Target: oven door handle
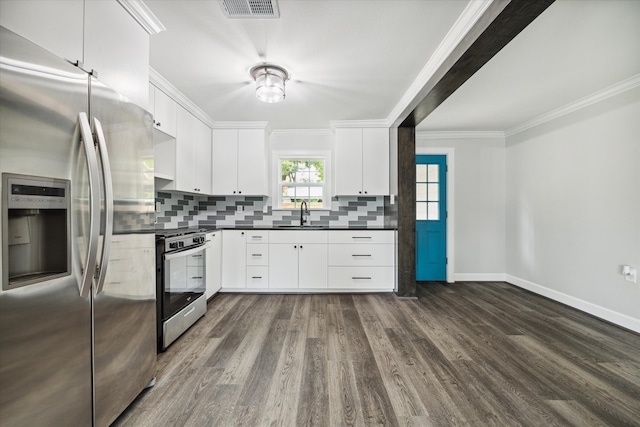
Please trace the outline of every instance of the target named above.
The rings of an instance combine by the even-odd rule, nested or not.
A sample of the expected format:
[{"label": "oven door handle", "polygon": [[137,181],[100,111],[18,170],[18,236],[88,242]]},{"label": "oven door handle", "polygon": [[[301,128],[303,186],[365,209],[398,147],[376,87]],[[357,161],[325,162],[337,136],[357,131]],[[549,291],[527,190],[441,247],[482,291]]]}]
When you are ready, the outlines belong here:
[{"label": "oven door handle", "polygon": [[205,245],[196,246],[198,247],[177,252],[172,252],[164,255],[165,259],[165,260],[169,260],[177,258],[182,257],[188,256],[205,250]]}]

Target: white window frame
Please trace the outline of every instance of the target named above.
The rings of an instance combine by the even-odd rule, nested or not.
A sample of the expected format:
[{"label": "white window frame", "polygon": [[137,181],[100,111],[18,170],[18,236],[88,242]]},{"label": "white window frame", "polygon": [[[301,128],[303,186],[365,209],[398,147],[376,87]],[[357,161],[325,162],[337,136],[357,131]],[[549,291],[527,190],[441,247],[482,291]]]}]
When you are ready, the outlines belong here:
[{"label": "white window frame", "polygon": [[322,160],[324,163],[323,203],[322,208],[310,208],[310,210],[318,211],[331,209],[331,200],[332,196],[331,191],[331,152],[323,150],[280,150],[272,152],[272,171],[271,175],[272,179],[272,210],[285,210],[292,211],[298,209],[282,208],[282,196],[280,186],[280,176],[281,160]]}]

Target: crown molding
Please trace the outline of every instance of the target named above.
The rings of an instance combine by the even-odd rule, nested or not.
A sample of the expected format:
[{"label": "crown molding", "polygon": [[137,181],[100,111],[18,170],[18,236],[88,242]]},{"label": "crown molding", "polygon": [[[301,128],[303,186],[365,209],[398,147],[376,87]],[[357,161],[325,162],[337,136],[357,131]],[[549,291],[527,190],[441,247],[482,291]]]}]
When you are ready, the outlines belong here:
[{"label": "crown molding", "polygon": [[332,136],[333,134],[332,129],[274,129],[271,134],[272,136],[283,135],[296,135],[317,136]]},{"label": "crown molding", "polygon": [[566,105],[539,116],[508,129],[504,132],[505,136],[509,137],[524,131],[543,124],[592,105],[635,88],[640,87],[640,73],[627,79],[607,87],[570,103]]},{"label": "crown molding", "polygon": [[397,125],[404,119],[403,112],[410,111],[414,108],[417,103],[416,99],[420,93],[444,62],[455,50],[458,45],[462,40],[494,2],[494,0],[485,0],[481,1],[470,1],[435,51],[411,85],[391,112],[386,120],[386,127],[391,127]]},{"label": "crown molding", "polygon": [[213,128],[216,122],[181,92],[153,68],[149,66],[149,82],[166,94],[180,105],[186,109],[204,123]]},{"label": "crown molding", "polygon": [[143,1],[139,0],[117,0],[120,5],[135,19],[150,36],[167,30],[164,26]]},{"label": "crown molding", "polygon": [[216,121],[212,127],[214,129],[260,129],[267,130],[269,133],[272,132],[267,121]]},{"label": "crown molding", "polygon": [[438,139],[438,140],[445,139],[505,139],[505,133],[501,131],[416,131],[416,139],[431,139],[429,140]]},{"label": "crown molding", "polygon": [[333,132],[337,128],[355,128],[378,127],[389,127],[388,120],[384,119],[374,119],[370,120],[342,120],[330,121],[330,127]]}]

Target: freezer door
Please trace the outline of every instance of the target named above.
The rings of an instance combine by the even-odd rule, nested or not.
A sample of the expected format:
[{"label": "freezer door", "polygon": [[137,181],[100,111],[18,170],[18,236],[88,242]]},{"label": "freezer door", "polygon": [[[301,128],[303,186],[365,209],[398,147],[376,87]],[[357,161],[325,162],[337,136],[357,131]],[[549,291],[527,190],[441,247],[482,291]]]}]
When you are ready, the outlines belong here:
[{"label": "freezer door", "polygon": [[[79,283],[83,274],[90,223],[88,208],[87,159],[79,137],[78,112],[88,111],[88,79],[85,73],[0,26],[0,172],[71,180],[71,215],[72,274],[63,277],[0,292],[0,423],[4,426],[67,425],[89,426],[92,422],[91,354],[91,298],[79,296]],[[4,257],[10,245],[15,252],[26,248],[26,241],[9,243],[6,238],[6,216],[2,213],[1,250]],[[47,249],[66,251],[68,242],[62,237],[59,248]],[[25,229],[33,234],[38,230],[27,225]],[[7,189],[0,188],[4,199]],[[30,252],[24,256],[37,256]]]},{"label": "freezer door", "polygon": [[102,176],[103,181],[111,178],[112,199],[104,194],[101,233],[110,249],[100,257],[101,273],[105,273],[103,286],[95,286],[94,301],[94,359],[95,415],[96,426],[109,426],[155,376],[156,344],[155,229],[152,123],[150,114],[127,100],[97,80],[92,78],[90,109],[94,130],[104,143],[98,157],[102,164],[108,163],[111,169]]}]

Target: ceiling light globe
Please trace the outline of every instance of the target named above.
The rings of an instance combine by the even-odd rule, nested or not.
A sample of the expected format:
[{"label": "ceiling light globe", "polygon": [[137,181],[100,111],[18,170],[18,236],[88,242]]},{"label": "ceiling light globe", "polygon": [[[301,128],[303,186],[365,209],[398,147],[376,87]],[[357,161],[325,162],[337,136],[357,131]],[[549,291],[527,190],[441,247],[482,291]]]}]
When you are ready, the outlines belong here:
[{"label": "ceiling light globe", "polygon": [[287,72],[283,68],[273,65],[265,64],[261,64],[253,67],[250,71],[250,73],[256,82],[256,97],[261,101],[267,103],[276,103],[282,101],[285,97],[285,82],[289,77]]}]

